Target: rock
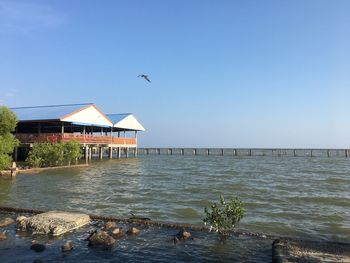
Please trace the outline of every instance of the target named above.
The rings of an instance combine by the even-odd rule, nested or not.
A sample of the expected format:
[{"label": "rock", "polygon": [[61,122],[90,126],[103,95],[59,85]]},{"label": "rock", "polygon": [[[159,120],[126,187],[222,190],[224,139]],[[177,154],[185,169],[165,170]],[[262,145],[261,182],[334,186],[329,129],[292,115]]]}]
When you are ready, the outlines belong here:
[{"label": "rock", "polygon": [[27,217],[24,216],[20,216],[16,218],[16,220],[17,228],[23,231],[27,230],[26,229],[27,223]]},{"label": "rock", "polygon": [[174,238],[174,242],[177,243],[179,241],[183,241],[189,239],[194,239],[191,237],[191,233],[187,231],[184,229],[180,231],[179,231]]},{"label": "rock", "polygon": [[183,239],[186,240],[190,238],[191,237],[191,233],[187,231],[184,229],[180,231],[179,231],[177,235],[176,235],[179,239]]},{"label": "rock", "polygon": [[5,232],[0,232],[0,241],[8,239],[7,238],[7,236]]},{"label": "rock", "polygon": [[58,211],[51,211],[44,213],[38,214],[32,217],[26,218],[18,218],[18,223],[17,225],[19,230],[26,230],[31,231],[35,234],[49,234],[55,236],[57,236],[77,228],[87,224],[91,221],[88,215],[80,213],[73,213]]},{"label": "rock", "polygon": [[108,230],[117,228],[118,227],[116,223],[117,222],[111,221],[110,221],[106,222],[106,223],[104,227],[104,228]]},{"label": "rock", "polygon": [[114,229],[113,229],[112,233],[112,237],[114,238],[118,238],[124,235],[124,233],[121,228],[116,228]]},{"label": "rock", "polygon": [[127,232],[127,234],[132,235],[138,235],[140,231],[140,230],[135,227],[131,227]]},{"label": "rock", "polygon": [[62,247],[62,251],[64,252],[71,251],[73,248],[73,242],[69,240],[69,241],[66,242]]},{"label": "rock", "polygon": [[92,233],[90,237],[88,239],[89,242],[88,245],[89,246],[95,247],[96,246],[108,249],[112,248],[113,246],[116,242],[116,240],[112,237],[105,231],[99,230],[95,231],[97,232]]},{"label": "rock", "polygon": [[0,220],[0,227],[5,227],[14,223],[15,223],[14,219],[10,218],[6,218],[2,220]]},{"label": "rock", "polygon": [[43,263],[45,262],[39,259],[36,259],[32,262],[35,263]]},{"label": "rock", "polygon": [[35,243],[31,245],[30,249],[35,251],[36,252],[40,252],[44,251],[46,247],[45,246],[45,245],[37,243]]}]

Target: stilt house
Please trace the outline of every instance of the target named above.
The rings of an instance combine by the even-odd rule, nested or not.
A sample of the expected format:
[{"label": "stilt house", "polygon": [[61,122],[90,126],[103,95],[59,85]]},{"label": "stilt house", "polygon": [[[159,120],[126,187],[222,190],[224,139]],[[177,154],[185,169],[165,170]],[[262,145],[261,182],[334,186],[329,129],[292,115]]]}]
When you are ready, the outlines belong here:
[{"label": "stilt house", "polygon": [[18,124],[16,128],[15,135],[20,141],[20,146],[15,152],[15,159],[26,154],[30,148],[35,143],[43,143],[47,142],[51,143],[62,142],[66,142],[72,140],[79,142],[84,150],[85,158],[90,159],[94,151],[97,151],[101,159],[107,147],[110,159],[115,151],[120,158],[122,151],[128,156],[130,148],[134,151],[135,157],[137,152],[137,131],[146,131],[143,127],[132,114],[112,114],[106,115],[92,103],[86,104],[55,105],[45,106],[26,107],[10,108],[18,117]]}]

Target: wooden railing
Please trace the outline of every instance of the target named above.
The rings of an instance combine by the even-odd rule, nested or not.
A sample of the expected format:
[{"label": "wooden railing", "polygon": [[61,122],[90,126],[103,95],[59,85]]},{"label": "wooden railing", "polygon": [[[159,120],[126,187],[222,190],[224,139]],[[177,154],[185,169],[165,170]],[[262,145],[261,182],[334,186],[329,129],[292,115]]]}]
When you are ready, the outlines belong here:
[{"label": "wooden railing", "polygon": [[43,142],[55,143],[60,142],[62,139],[62,135],[58,133],[48,133],[34,134],[30,134],[20,133],[22,134],[17,134],[15,135],[18,140],[22,143],[45,143]]},{"label": "wooden railing", "polygon": [[77,134],[65,133],[63,137],[63,141],[67,141],[74,140],[78,141],[81,143],[87,143],[108,144],[114,144],[131,145],[135,145],[136,143],[136,138],[113,137],[107,136],[86,135],[78,134]]},{"label": "wooden railing", "polygon": [[57,133],[52,133],[30,134],[25,134],[15,134],[16,138],[19,139],[21,143],[40,143],[47,142],[52,143],[61,142],[61,141],[65,142],[73,140],[77,141],[82,144],[107,144],[130,145],[136,145],[136,138],[114,137],[109,136],[93,135],[74,134],[70,133],[61,134]]}]

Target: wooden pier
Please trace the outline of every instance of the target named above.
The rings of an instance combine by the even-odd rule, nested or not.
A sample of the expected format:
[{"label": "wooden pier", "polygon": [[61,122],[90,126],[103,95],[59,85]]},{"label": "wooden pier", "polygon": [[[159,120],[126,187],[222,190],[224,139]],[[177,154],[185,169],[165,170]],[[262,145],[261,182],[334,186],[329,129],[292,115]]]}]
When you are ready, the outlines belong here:
[{"label": "wooden pier", "polygon": [[294,157],[343,157],[347,158],[350,157],[350,149],[312,149],[294,148],[296,149],[288,148],[137,148],[137,154],[142,155],[186,155],[217,156],[231,156],[235,157],[244,156],[252,157],[257,156]]}]

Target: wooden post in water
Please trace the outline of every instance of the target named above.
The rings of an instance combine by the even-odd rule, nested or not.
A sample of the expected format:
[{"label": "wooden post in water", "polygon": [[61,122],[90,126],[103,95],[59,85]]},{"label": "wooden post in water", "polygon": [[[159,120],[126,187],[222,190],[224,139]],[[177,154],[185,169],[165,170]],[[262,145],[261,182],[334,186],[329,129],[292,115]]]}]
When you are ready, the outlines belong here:
[{"label": "wooden post in water", "polygon": [[18,159],[18,147],[15,147],[14,150],[14,158],[13,156],[15,163]]},{"label": "wooden post in water", "polygon": [[194,151],[194,155],[197,155],[197,149],[194,149],[193,153]]},{"label": "wooden post in water", "polygon": [[103,158],[103,148],[101,147],[99,147],[99,159],[102,160]]},{"label": "wooden post in water", "polygon": [[85,145],[84,153],[85,157],[84,155],[86,163],[88,163],[88,161],[89,155],[88,157],[89,153],[89,150],[87,145]]},{"label": "wooden post in water", "polygon": [[250,156],[252,156],[252,150],[250,148],[248,154]]},{"label": "wooden post in water", "polygon": [[134,156],[136,159],[137,155],[137,147],[135,147],[134,150]]},{"label": "wooden post in water", "polygon": [[224,156],[224,149],[221,149],[221,156]]},{"label": "wooden post in water", "polygon": [[146,154],[149,155],[149,149],[147,147],[146,152]]},{"label": "wooden post in water", "polygon": [[118,147],[117,150],[117,154],[119,160],[121,157],[121,147]]},{"label": "wooden post in water", "polygon": [[327,157],[330,157],[330,150],[327,150]]},{"label": "wooden post in water", "polygon": [[158,155],[160,155],[160,148],[157,149]]},{"label": "wooden post in water", "polygon": [[109,159],[112,159],[113,157],[113,147],[109,147]]},{"label": "wooden post in water", "polygon": [[208,157],[210,154],[210,149],[208,147],[207,152]]},{"label": "wooden post in water", "polygon": [[293,156],[296,157],[296,150],[294,148],[293,152]]},{"label": "wooden post in water", "polygon": [[310,156],[313,157],[313,150],[311,148],[310,152]]},{"label": "wooden post in water", "polygon": [[233,149],[233,156],[237,156],[237,150],[235,149]]},{"label": "wooden post in water", "polygon": [[92,147],[91,146],[88,148],[89,150],[88,156],[90,157],[88,157],[90,161],[92,158]]},{"label": "wooden post in water", "polygon": [[129,156],[129,147],[126,147],[125,150],[125,157],[128,158]]},{"label": "wooden post in water", "polygon": [[349,154],[347,148],[345,151],[345,156],[347,159]]},{"label": "wooden post in water", "polygon": [[184,149],[181,149],[181,155],[184,155]]}]

